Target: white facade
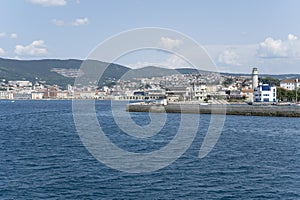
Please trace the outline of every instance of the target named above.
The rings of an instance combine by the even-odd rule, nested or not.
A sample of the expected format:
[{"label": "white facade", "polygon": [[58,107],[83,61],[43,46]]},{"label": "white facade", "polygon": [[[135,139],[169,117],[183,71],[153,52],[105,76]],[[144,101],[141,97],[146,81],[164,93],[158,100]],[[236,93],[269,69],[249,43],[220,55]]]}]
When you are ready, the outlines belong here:
[{"label": "white facade", "polygon": [[259,86],[254,89],[254,102],[277,102],[276,95],[276,86],[271,86],[267,84],[260,84]]},{"label": "white facade", "polygon": [[190,101],[194,101],[194,100],[198,101],[202,101],[203,102],[207,97],[207,86],[204,84],[198,84],[200,85],[189,86],[191,87],[186,87],[185,99]]},{"label": "white facade", "polygon": [[64,91],[60,91],[58,92],[57,93],[57,97],[55,98],[62,99],[68,99],[69,97],[68,92]]},{"label": "white facade", "polygon": [[280,87],[285,89],[288,90],[294,90],[297,88],[295,87],[300,88],[300,84],[298,80],[299,79],[285,79],[287,80],[282,80],[280,83]]},{"label": "white facade", "polygon": [[31,95],[31,99],[36,100],[38,100],[43,99],[44,93],[42,92],[32,92]]},{"label": "white facade", "polygon": [[198,86],[194,86],[194,93],[196,100],[200,101],[204,101],[205,98],[206,100],[207,96],[207,89],[206,85],[196,85]]},{"label": "white facade", "polygon": [[0,99],[9,99],[9,92],[5,91],[0,91]]},{"label": "white facade", "polygon": [[29,81],[8,81],[8,84],[11,85],[15,85],[21,87],[31,87],[32,85],[33,84]]},{"label": "white facade", "polygon": [[85,92],[80,92],[80,95],[79,95],[81,99],[95,99],[96,97],[96,96],[95,92],[89,91],[83,91]]},{"label": "white facade", "polygon": [[254,90],[252,89],[245,89],[243,90],[242,90],[240,94],[243,96],[245,96],[247,101],[251,101],[252,102],[254,98]]}]

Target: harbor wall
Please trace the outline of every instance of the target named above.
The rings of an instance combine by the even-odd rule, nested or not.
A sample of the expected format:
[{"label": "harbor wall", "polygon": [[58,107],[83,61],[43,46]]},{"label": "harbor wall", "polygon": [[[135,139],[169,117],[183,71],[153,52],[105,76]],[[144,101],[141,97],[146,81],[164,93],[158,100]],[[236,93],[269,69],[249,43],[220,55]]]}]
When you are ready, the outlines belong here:
[{"label": "harbor wall", "polygon": [[161,105],[141,104],[128,104],[126,107],[126,111],[131,112],[157,112],[176,113],[180,113],[203,114],[219,114],[234,115],[257,116],[268,116],[289,117],[300,117],[300,106],[282,106],[250,105],[209,105],[187,104],[169,104],[165,106]]}]

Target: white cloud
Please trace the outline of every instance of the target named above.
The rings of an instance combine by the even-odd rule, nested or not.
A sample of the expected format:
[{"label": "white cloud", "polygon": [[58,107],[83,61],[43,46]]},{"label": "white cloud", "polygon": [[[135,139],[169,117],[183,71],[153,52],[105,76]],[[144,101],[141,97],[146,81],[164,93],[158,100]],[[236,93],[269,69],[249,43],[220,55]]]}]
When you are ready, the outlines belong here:
[{"label": "white cloud", "polygon": [[15,33],[12,33],[10,36],[10,38],[15,39],[19,36]]},{"label": "white cloud", "polygon": [[288,40],[292,41],[293,40],[297,40],[298,38],[298,37],[292,34],[288,34]]},{"label": "white cloud", "polygon": [[34,4],[38,4],[44,6],[63,6],[67,4],[66,0],[30,0],[30,2]]},{"label": "white cloud", "polygon": [[237,66],[240,65],[238,61],[239,57],[236,52],[231,49],[227,49],[223,51],[218,57],[218,62],[221,64],[229,65],[233,65]]},{"label": "white cloud", "polygon": [[54,20],[51,20],[52,24],[56,25],[57,26],[62,26],[66,23],[62,20],[56,19],[52,19]]},{"label": "white cloud", "polygon": [[262,58],[283,58],[300,57],[300,44],[298,40],[297,36],[293,35],[294,34],[289,34],[287,38],[288,39],[283,41],[281,40],[276,40],[271,37],[266,38],[265,41],[260,43],[258,48],[257,51],[257,55]]},{"label": "white cloud", "polygon": [[161,37],[160,42],[160,46],[161,46],[166,49],[171,50],[175,48],[180,46],[182,43],[182,41],[181,40],[173,39],[166,37]]},{"label": "white cloud", "polygon": [[286,54],[287,48],[281,40],[274,40],[273,38],[269,37],[265,39],[265,41],[260,43],[259,46],[258,51],[258,55],[261,57],[266,57],[264,58],[271,57],[285,57],[288,55]]},{"label": "white cloud", "polygon": [[4,49],[0,48],[0,56],[4,56],[6,53]]},{"label": "white cloud", "polygon": [[79,18],[77,19],[73,22],[72,23],[73,26],[77,26],[86,25],[89,23],[89,19],[86,17],[84,18]]},{"label": "white cloud", "polygon": [[6,33],[4,32],[0,32],[0,37],[5,37],[6,35]]},{"label": "white cloud", "polygon": [[37,40],[35,41],[34,41],[30,44],[26,46],[18,45],[16,45],[15,49],[15,53],[19,55],[24,55],[37,56],[46,55],[48,53],[45,45],[43,40]]}]

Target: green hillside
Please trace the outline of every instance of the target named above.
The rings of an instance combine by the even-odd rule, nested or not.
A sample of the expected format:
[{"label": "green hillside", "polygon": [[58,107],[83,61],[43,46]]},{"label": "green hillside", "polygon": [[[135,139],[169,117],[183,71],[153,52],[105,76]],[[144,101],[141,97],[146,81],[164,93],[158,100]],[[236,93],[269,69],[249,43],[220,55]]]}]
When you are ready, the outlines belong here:
[{"label": "green hillside", "polygon": [[[62,69],[66,71],[70,70],[79,69],[83,61],[81,60],[70,59],[68,60],[48,59],[42,60],[20,60],[4,59],[0,58],[0,79],[13,80],[28,80],[34,82],[37,80],[40,81],[46,81],[46,84],[50,85],[55,84],[64,87],[68,84],[74,84],[75,77],[68,77],[56,72],[52,69],[56,69],[58,71]],[[103,76],[103,78],[99,83],[100,85],[104,82],[109,79],[118,79],[125,73],[130,69],[120,65],[110,64]],[[102,68],[106,67],[108,63],[97,61],[92,61],[94,66]]]}]

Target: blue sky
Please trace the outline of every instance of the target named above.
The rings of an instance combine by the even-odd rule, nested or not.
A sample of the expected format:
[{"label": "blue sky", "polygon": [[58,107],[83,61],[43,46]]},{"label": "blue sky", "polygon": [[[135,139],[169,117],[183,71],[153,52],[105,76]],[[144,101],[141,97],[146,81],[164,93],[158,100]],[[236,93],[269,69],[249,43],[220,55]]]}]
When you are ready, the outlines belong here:
[{"label": "blue sky", "polygon": [[[172,29],[188,35],[204,47],[221,71],[238,72],[250,72],[253,66],[257,66],[262,73],[300,73],[300,46],[299,42],[300,32],[300,1],[284,0],[230,0],[226,1],[218,0],[196,1],[157,0],[147,1],[129,0],[125,1],[73,0],[2,0],[0,4],[0,57],[8,58],[29,59],[58,58],[64,59],[73,58],[84,59],[100,43],[111,36],[130,29],[146,27],[159,27]],[[136,60],[135,63],[151,63],[151,60]]]}]

